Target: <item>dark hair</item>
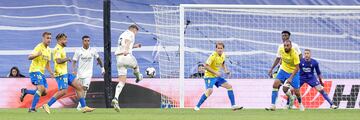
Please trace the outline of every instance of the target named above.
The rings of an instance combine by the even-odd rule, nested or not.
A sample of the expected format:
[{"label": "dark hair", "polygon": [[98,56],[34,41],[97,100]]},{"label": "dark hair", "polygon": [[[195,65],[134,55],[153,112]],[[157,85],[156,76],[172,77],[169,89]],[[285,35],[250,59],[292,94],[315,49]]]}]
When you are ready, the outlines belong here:
[{"label": "dark hair", "polygon": [[128,28],[129,30],[132,29],[136,29],[138,32],[139,29],[137,25],[133,24],[134,25],[130,25]]},{"label": "dark hair", "polygon": [[282,31],[281,35],[282,34],[284,34],[285,33],[289,35],[290,37],[291,33],[288,31]]},{"label": "dark hair", "polygon": [[83,40],[86,38],[91,38],[89,36],[85,35],[82,37],[82,41]]},{"label": "dark hair", "polygon": [[311,52],[311,50],[310,49],[306,49],[303,51],[307,51]]},{"label": "dark hair", "polygon": [[[15,66],[10,69],[9,77],[20,77],[20,72],[18,68],[18,67]],[[12,75],[12,71],[14,68],[17,72],[18,73],[14,76]]]},{"label": "dark hair", "polygon": [[68,37],[64,34],[66,33],[59,33],[56,37],[57,40],[60,40],[58,39],[65,37],[66,38]]},{"label": "dark hair", "polygon": [[222,47],[225,48],[225,46],[223,42],[216,42],[215,45],[216,43],[215,47],[217,48],[218,45],[224,46]]},{"label": "dark hair", "polygon": [[198,67],[204,67],[204,64],[198,64]]},{"label": "dark hair", "polygon": [[44,37],[46,36],[44,35],[51,35],[51,33],[49,32],[45,32],[41,35]]}]

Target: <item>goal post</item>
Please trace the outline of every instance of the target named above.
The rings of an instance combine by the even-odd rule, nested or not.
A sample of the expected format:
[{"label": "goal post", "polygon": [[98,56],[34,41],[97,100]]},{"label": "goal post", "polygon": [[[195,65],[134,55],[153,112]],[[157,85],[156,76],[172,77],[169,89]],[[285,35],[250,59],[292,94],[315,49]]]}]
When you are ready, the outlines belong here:
[{"label": "goal post", "polygon": [[[248,84],[249,88],[260,88],[255,84],[257,79],[272,81],[268,78],[267,73],[276,55],[276,50],[281,43],[281,32],[286,30],[291,32],[290,40],[298,44],[301,50],[310,49],[313,57],[319,62],[322,75],[329,85],[325,87],[330,96],[336,101],[341,101],[342,99],[336,97],[335,88],[335,83],[342,83],[342,80],[355,80],[360,78],[360,35],[358,26],[360,25],[360,6],[321,6],[299,5],[240,5],[196,4],[181,4],[178,6],[153,5],[156,27],[156,32],[159,42],[159,56],[158,54],[160,68],[159,72],[161,78],[178,78],[178,87],[179,103],[178,108],[189,107],[195,103],[188,100],[188,98],[199,98],[198,94],[190,94],[187,89],[195,88],[203,90],[203,86],[195,86],[189,78],[192,73],[196,72],[197,65],[205,62],[207,58],[214,50],[214,42],[220,41],[225,43],[226,64],[232,72],[230,83],[235,83],[241,81],[251,81],[254,83]],[[306,107],[315,108],[326,106],[327,103],[315,98],[320,95],[316,92],[312,93],[311,89],[304,88],[304,102],[309,102]],[[217,106],[218,102],[213,104],[209,102],[204,106]],[[248,98],[239,97],[240,103]],[[268,103],[269,98],[263,101]],[[264,95],[267,93],[255,93]],[[283,102],[281,99],[277,102]],[[308,94],[312,94],[310,98]]]}]

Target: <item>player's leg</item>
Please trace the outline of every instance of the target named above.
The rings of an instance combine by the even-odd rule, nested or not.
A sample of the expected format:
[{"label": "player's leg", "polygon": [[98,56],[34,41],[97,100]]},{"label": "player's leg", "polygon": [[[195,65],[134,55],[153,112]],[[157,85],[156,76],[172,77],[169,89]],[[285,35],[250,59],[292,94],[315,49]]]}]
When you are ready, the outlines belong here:
[{"label": "player's leg", "polygon": [[[23,88],[21,89],[20,102],[23,102],[24,99],[27,94],[35,95],[34,94],[36,93],[37,89],[33,90],[28,90],[27,88]],[[36,86],[38,82],[38,77],[35,72],[31,72],[29,75],[30,77],[31,83],[35,85]]]},{"label": "player's leg", "polygon": [[297,98],[299,105],[300,111],[304,111],[305,109],[305,108],[302,103],[302,100],[300,92],[300,79],[299,72],[296,74],[295,74],[291,83],[291,86],[294,88],[295,94]]},{"label": "player's leg", "polygon": [[[84,97],[86,100],[86,95],[89,88],[91,82],[91,78],[90,77],[88,78],[77,78],[77,79],[82,87],[82,88],[84,92]],[[78,110],[81,110],[82,107],[81,106],[80,100],[77,107]]]},{"label": "player's leg", "polygon": [[[120,112],[120,107],[118,102],[119,98],[118,98],[120,95],[126,83],[126,75],[119,75],[118,79],[118,83],[115,89],[115,95],[112,101],[112,106],[114,107],[115,111]],[[121,69],[123,70],[121,71],[127,71],[125,67]]]},{"label": "player's leg", "polygon": [[[284,108],[287,109],[292,109],[296,98],[297,98],[295,94],[295,89],[291,86],[290,85],[290,90],[287,91],[286,94],[288,96],[287,98],[287,102]],[[300,80],[300,87],[304,84],[306,80]]]},{"label": "player's leg", "polygon": [[330,105],[330,108],[335,109],[339,108],[337,107],[339,106],[334,105],[332,101],[331,100],[328,95],[323,88],[324,88],[316,78],[313,78],[309,80],[308,83],[311,87],[315,88],[320,94],[321,92],[321,94]]},{"label": "player's leg", "polygon": [[31,77],[32,84],[36,85],[37,89],[35,93],[34,94],[33,100],[31,106],[29,110],[29,112],[34,112],[36,108],[36,106],[39,100],[43,93],[47,93],[46,92],[47,85],[45,77],[42,73],[38,72],[34,72],[36,73],[33,73],[33,77]]},{"label": "player's leg", "polygon": [[36,93],[37,89],[33,90],[25,88],[23,88],[21,89],[20,102],[23,102],[24,99],[27,94],[35,95],[34,94]]},{"label": "player's leg", "polygon": [[135,75],[136,79],[136,83],[137,83],[143,79],[143,76],[140,72],[140,68],[135,57],[132,55],[128,57],[130,57],[129,60],[130,67],[131,65],[133,69],[133,74]]},{"label": "player's leg", "polygon": [[42,95],[43,91],[45,91],[45,87],[42,85],[38,85],[36,86],[37,88],[35,95],[34,93],[33,100],[31,106],[29,110],[29,112],[36,112],[36,106],[39,100]]},{"label": "player's leg", "polygon": [[228,96],[231,103],[232,110],[240,110],[244,108],[241,106],[237,106],[235,103],[235,99],[233,91],[232,85],[228,83],[225,79],[221,78],[218,79],[220,80],[216,83],[215,84],[217,87],[217,84],[221,84],[221,88],[222,87],[227,89]]},{"label": "player's leg", "polygon": [[266,108],[264,109],[273,111],[276,109],[276,105],[275,105],[277,97],[278,97],[278,92],[280,87],[283,82],[285,82],[286,78],[286,76],[285,71],[281,70],[280,70],[277,75],[275,80],[273,84],[273,87],[271,101],[271,106],[268,108]]},{"label": "player's leg", "polygon": [[200,107],[207,98],[212,94],[213,90],[213,86],[217,80],[216,78],[206,78],[204,79],[205,83],[206,91],[204,93],[200,98],[200,99],[194,109],[196,111],[200,110]]},{"label": "player's leg", "polygon": [[69,82],[68,80],[68,85],[73,86],[71,87],[75,88],[76,94],[79,100],[81,107],[81,109],[83,113],[87,112],[91,112],[95,110],[95,108],[91,108],[87,106],[86,107],[86,102],[84,94],[84,92],[83,88],[78,79],[76,79],[74,75],[70,74],[67,74],[68,78]]},{"label": "player's leg", "polygon": [[118,78],[118,83],[115,89],[115,93],[114,97],[112,101],[112,106],[114,107],[115,111],[119,112],[120,110],[119,104],[118,101],[119,99],[118,98],[121,93],[123,88],[124,88],[126,82],[127,68],[125,66],[129,60],[126,60],[124,56],[118,56],[117,59],[118,61],[117,62]]},{"label": "player's leg", "polygon": [[42,107],[45,111],[46,113],[50,114],[50,106],[56,102],[57,100],[58,99],[65,95],[67,91],[68,85],[67,86],[67,81],[68,81],[66,77],[65,76],[67,75],[61,75],[63,76],[59,76],[55,78],[58,85],[58,90],[50,99],[47,103],[48,104],[44,104]]}]

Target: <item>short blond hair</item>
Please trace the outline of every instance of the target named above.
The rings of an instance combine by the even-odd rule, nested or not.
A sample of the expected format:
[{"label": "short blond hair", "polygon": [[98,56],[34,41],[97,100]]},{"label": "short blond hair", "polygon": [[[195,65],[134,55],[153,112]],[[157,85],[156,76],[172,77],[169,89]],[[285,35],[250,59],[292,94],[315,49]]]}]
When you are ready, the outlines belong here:
[{"label": "short blond hair", "polygon": [[45,37],[45,35],[51,35],[51,33],[49,32],[44,32],[42,35],[42,37]]}]

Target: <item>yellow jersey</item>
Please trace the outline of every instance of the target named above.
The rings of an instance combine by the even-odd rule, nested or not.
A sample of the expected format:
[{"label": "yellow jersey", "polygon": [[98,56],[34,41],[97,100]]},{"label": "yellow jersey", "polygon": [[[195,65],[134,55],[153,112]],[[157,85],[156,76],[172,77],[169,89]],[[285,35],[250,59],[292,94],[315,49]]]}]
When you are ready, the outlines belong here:
[{"label": "yellow jersey", "polygon": [[39,43],[34,49],[31,53],[32,54],[36,54],[40,52],[42,53],[42,55],[35,58],[31,61],[31,64],[29,68],[29,73],[34,72],[41,72],[43,74],[45,73],[45,69],[46,65],[51,59],[51,51],[49,47],[47,46],[46,48],[45,45],[43,43]]},{"label": "yellow jersey", "polygon": [[[220,56],[217,52],[213,52],[208,58],[205,64],[210,65],[208,66],[216,72],[219,72],[220,70],[220,69],[224,63],[225,59],[225,55],[224,53]],[[206,69],[204,77],[207,78],[219,77],[207,70]]]},{"label": "yellow jersey", "polygon": [[53,52],[54,57],[53,57],[55,73],[55,77],[61,76],[62,75],[67,74],[67,62],[65,62],[61,64],[56,63],[56,59],[60,58],[61,59],[65,59],[66,57],[66,53],[63,46],[62,46],[58,44],[57,44],[54,49],[54,54]]},{"label": "yellow jersey", "polygon": [[288,53],[285,52],[285,50],[284,46],[280,47],[279,46],[278,52],[280,53],[281,61],[281,66],[280,70],[281,69],[288,73],[292,73],[295,69],[297,65],[299,65],[300,62],[299,55],[296,51],[295,49],[291,48],[290,52]]}]

